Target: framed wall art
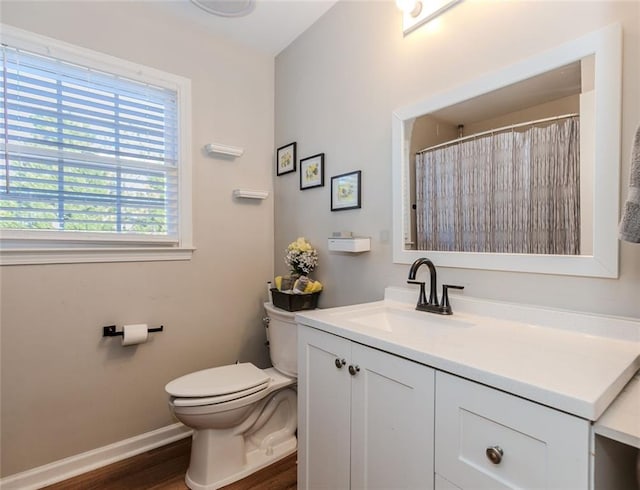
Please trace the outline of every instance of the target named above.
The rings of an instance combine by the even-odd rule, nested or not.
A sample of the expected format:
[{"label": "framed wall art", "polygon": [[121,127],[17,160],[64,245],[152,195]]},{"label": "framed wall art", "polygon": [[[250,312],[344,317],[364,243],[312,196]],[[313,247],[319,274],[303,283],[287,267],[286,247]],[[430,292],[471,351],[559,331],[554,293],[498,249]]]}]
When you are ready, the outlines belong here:
[{"label": "framed wall art", "polygon": [[316,187],[320,187],[324,186],[324,152],[316,155],[300,160],[300,190],[304,190]]},{"label": "framed wall art", "polygon": [[277,149],[276,160],[276,170],[278,176],[297,171],[296,170],[296,142],[293,142]]},{"label": "framed wall art", "polygon": [[331,211],[336,211],[359,208],[361,207],[361,170],[335,176],[331,177]]}]

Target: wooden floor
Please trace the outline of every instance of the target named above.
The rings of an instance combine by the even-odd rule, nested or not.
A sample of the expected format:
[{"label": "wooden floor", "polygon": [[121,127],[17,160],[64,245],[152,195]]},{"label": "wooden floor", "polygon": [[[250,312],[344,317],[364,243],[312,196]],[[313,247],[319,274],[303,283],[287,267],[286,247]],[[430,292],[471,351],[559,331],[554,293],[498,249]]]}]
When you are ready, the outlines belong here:
[{"label": "wooden floor", "polygon": [[[130,489],[159,490],[184,490],[188,488],[184,482],[184,478],[188,465],[191,446],[191,438],[187,438],[165,446],[155,449],[139,455],[53,485],[44,487],[48,490],[126,490]],[[295,453],[244,479],[224,487],[225,490],[295,490],[297,481],[296,453]]]}]

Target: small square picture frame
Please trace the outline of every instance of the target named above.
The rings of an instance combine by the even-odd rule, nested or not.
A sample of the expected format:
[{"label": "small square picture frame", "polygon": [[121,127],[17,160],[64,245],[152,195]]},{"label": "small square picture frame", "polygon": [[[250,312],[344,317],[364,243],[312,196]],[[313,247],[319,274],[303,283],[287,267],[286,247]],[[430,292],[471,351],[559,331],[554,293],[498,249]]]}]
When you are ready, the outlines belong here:
[{"label": "small square picture frame", "polygon": [[292,142],[277,149],[276,156],[276,172],[277,176],[288,174],[296,171],[296,142]]},{"label": "small square picture frame", "polygon": [[305,190],[317,187],[321,187],[324,186],[324,153],[320,153],[300,160],[300,190]]},{"label": "small square picture frame", "polygon": [[331,211],[338,211],[361,208],[361,170],[351,172],[331,177]]}]

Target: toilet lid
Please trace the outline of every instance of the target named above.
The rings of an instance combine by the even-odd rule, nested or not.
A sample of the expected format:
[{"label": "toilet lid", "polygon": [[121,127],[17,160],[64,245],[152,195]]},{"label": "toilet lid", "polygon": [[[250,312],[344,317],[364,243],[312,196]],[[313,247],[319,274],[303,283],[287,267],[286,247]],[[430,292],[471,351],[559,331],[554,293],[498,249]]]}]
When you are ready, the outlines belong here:
[{"label": "toilet lid", "polygon": [[241,363],[213,368],[199,371],[177,378],[166,385],[165,389],[167,393],[175,397],[214,397],[241,392],[263,385],[268,382],[269,376],[262,370],[250,363]]}]

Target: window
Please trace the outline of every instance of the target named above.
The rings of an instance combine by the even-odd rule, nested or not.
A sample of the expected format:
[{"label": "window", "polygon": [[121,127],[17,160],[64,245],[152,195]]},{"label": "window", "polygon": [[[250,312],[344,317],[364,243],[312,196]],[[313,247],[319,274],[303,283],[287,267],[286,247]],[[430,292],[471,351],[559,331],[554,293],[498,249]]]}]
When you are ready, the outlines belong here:
[{"label": "window", "polygon": [[19,263],[173,259],[190,257],[190,175],[189,140],[190,84],[188,80],[3,26],[0,87],[0,231],[2,235],[2,264]]}]

